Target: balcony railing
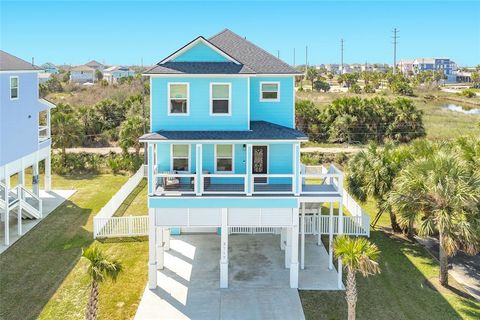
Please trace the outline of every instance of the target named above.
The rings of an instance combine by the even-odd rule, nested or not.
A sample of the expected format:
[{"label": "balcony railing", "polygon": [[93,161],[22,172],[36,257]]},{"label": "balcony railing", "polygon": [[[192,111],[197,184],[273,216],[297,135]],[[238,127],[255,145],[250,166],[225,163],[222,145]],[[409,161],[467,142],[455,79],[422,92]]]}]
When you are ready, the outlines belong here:
[{"label": "balcony railing", "polygon": [[187,194],[206,195],[229,194],[250,196],[255,195],[277,194],[290,195],[340,194],[343,187],[343,176],[342,172],[332,165],[327,169],[323,167],[308,167],[302,166],[302,169],[298,176],[292,173],[278,174],[255,174],[213,173],[209,173],[205,171],[200,174],[196,173],[166,172],[158,172],[155,169],[153,173],[154,178],[153,195],[180,195]]},{"label": "balcony railing", "polygon": [[50,139],[50,131],[48,126],[39,126],[39,143],[43,142],[49,139]]}]

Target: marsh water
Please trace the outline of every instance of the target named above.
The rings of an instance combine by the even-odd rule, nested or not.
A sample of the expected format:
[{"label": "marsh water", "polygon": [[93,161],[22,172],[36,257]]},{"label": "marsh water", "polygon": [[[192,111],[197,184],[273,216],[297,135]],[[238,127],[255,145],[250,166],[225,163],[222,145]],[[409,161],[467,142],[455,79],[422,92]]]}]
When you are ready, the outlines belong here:
[{"label": "marsh water", "polygon": [[480,107],[468,107],[468,106],[451,103],[444,103],[439,106],[443,109],[446,109],[455,112],[457,112],[465,114],[476,115],[480,115]]}]

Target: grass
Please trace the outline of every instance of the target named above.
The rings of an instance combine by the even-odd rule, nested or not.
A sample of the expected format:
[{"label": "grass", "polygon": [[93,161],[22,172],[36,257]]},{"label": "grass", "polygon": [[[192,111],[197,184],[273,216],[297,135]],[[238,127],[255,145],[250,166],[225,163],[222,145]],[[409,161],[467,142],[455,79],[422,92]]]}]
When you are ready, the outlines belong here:
[{"label": "grass", "polygon": [[124,266],[124,270],[115,283],[105,282],[100,287],[99,319],[132,319],[135,313],[147,279],[147,269],[148,243],[145,238],[99,242],[92,239],[92,218],[120,187],[127,180],[126,176],[101,175],[62,177],[54,175],[53,180],[54,189],[78,189],[74,195],[0,256],[0,281],[1,285],[0,300],[0,319],[76,319],[83,318],[89,292],[89,280],[86,274],[86,262],[81,257],[82,249],[92,245],[97,245],[109,255],[120,260]]},{"label": "grass", "polygon": [[[476,115],[468,115],[443,109],[439,106],[450,102],[473,106],[480,105],[480,97],[470,98],[464,98],[452,93],[448,93],[440,91],[417,91],[415,97],[411,98],[415,103],[418,108],[424,112],[424,124],[428,139],[434,140],[453,139],[463,135],[480,135],[480,116]],[[323,108],[337,98],[349,96],[358,96],[371,98],[375,96],[382,96],[388,99],[395,99],[397,96],[388,93],[366,94],[357,95],[350,93],[338,93],[296,92],[297,99],[312,100],[319,108]],[[434,100],[426,100],[424,96],[433,95],[437,98]],[[308,146],[316,146],[313,142]]]},{"label": "grass", "polygon": [[115,216],[135,216],[148,215],[148,205],[147,201],[148,187],[148,183],[146,178],[144,178],[129,196],[125,200],[120,207],[115,213]]}]

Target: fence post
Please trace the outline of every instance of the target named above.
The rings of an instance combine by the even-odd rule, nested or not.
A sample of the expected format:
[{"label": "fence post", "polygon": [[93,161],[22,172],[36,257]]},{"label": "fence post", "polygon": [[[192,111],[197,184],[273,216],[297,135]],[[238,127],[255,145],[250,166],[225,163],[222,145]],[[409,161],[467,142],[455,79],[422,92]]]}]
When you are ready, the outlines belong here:
[{"label": "fence post", "polygon": [[128,234],[131,235],[132,235],[132,225],[133,219],[132,221],[132,216],[130,216],[132,215],[128,216]]}]

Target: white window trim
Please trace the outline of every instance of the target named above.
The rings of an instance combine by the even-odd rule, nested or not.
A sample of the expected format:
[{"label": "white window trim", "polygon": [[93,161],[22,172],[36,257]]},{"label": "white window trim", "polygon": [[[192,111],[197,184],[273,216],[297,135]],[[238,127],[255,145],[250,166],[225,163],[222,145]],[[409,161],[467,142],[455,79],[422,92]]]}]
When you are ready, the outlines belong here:
[{"label": "white window trim", "polygon": [[[167,85],[168,94],[167,95],[167,112],[168,116],[189,116],[190,106],[190,90],[189,82],[168,82]],[[170,94],[170,86],[172,85],[186,85],[187,87],[187,102],[186,106],[187,108],[187,112],[185,113],[171,113],[171,107],[170,103],[171,99]]]},{"label": "white window trim", "polygon": [[[232,114],[232,92],[231,87],[232,89],[231,83],[225,82],[211,82],[210,85],[210,116],[231,116]],[[229,91],[229,100],[228,98],[229,104],[229,108],[228,113],[213,113],[213,86],[215,85],[228,85]]]},{"label": "white window trim", "polygon": [[[260,81],[259,87],[260,97],[260,101],[263,102],[280,102],[280,82],[278,81]],[[278,87],[277,95],[277,99],[264,99],[262,95],[262,85],[264,84],[276,84]]]},{"label": "white window trim", "polygon": [[[214,172],[219,174],[224,173],[228,174],[231,173],[235,173],[235,144],[215,144],[214,153]],[[217,168],[217,146],[220,145],[231,145],[232,147],[232,158],[231,156],[232,162],[232,170],[230,171],[218,171]]]},{"label": "white window trim", "polygon": [[[10,100],[18,100],[20,95],[19,90],[19,77],[17,76],[10,76],[9,81],[9,92]],[[13,98],[12,97],[11,93],[12,87],[12,82],[11,82],[13,78],[16,78],[17,80],[17,97]]]},{"label": "white window trim", "polygon": [[[170,144],[170,165],[171,171],[175,171],[173,163],[174,161],[173,146],[176,145],[187,145],[188,147],[188,167],[187,171],[178,171],[176,172],[183,173],[190,173],[191,171],[191,144],[181,143]],[[183,159],[183,157],[177,157],[175,158],[182,159]]]}]

